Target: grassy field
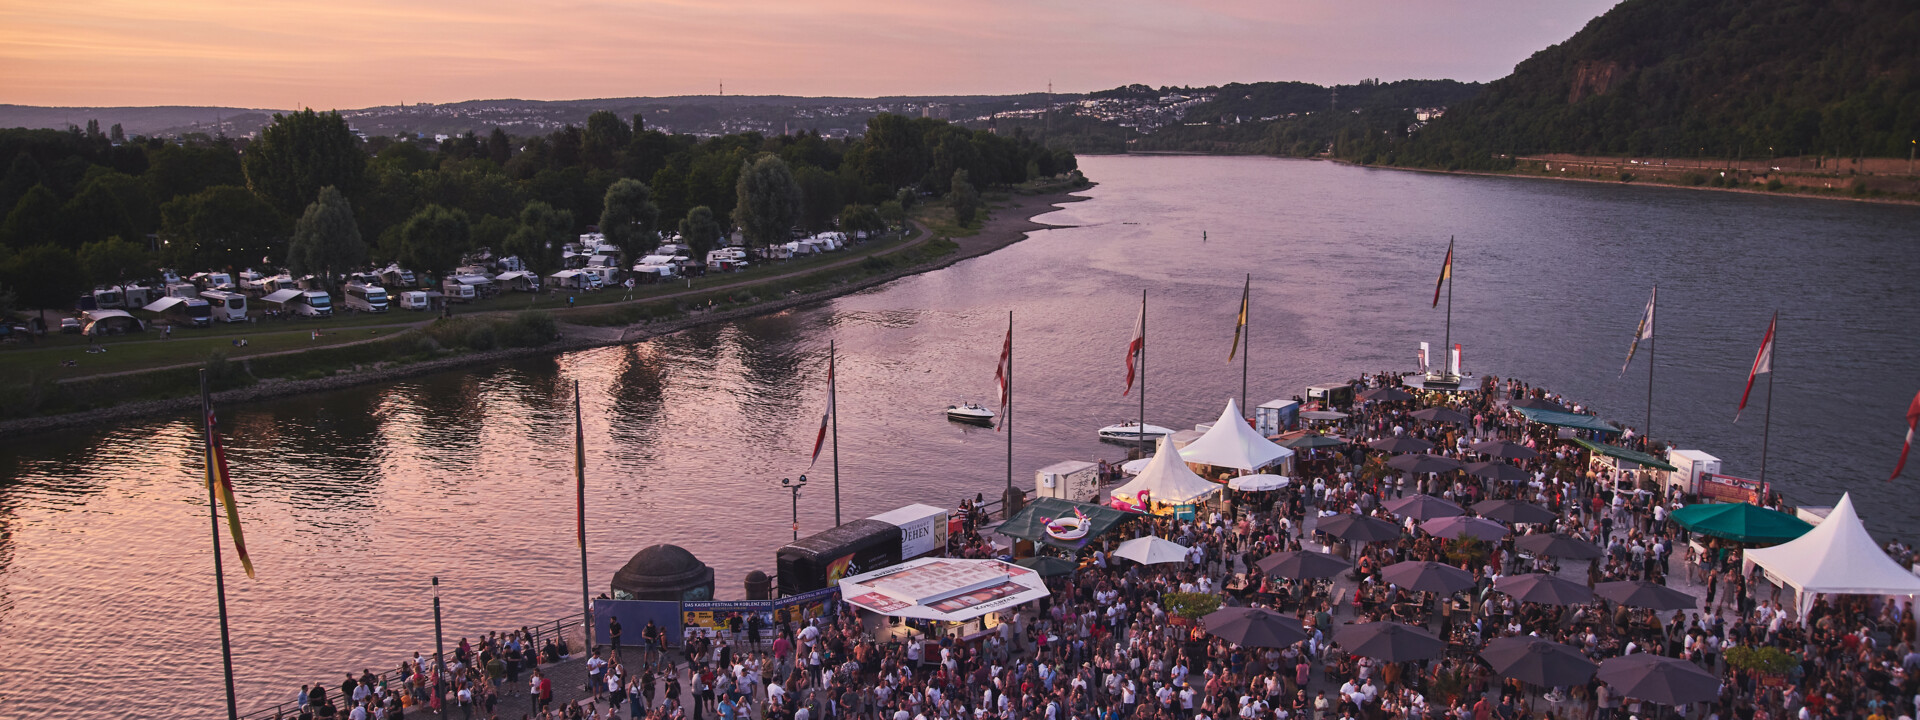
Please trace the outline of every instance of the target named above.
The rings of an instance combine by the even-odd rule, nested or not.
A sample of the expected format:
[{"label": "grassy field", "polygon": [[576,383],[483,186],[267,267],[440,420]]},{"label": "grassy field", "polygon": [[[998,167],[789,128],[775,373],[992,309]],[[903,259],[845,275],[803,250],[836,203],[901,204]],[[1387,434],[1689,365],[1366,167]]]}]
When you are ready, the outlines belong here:
[{"label": "grassy field", "polygon": [[[116,336],[98,345],[104,352],[88,352],[84,338],[66,335],[60,339],[73,341],[15,345],[0,354],[0,377],[17,378],[32,373],[35,377],[55,380],[204,362],[217,350],[235,359],[282,351],[325,347],[403,333],[407,327],[306,327],[292,328],[280,322],[264,326],[273,330],[247,333],[245,347],[234,346],[235,335],[190,334],[179,330],[170,341],[159,339],[159,334],[151,332],[128,336]],[[322,333],[318,340],[311,335],[316,329]],[[77,364],[72,367],[62,365],[69,359]]]}]

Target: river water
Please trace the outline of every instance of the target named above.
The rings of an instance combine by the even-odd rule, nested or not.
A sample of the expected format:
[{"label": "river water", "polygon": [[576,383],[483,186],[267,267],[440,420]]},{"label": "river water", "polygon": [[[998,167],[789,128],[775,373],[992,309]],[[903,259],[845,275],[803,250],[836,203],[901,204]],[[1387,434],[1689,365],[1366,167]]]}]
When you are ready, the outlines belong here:
[{"label": "river water", "polygon": [[[1214,419],[1241,379],[1226,357],[1243,278],[1253,275],[1251,396],[1255,403],[1300,394],[1306,385],[1411,366],[1418,341],[1442,341],[1444,311],[1428,305],[1448,236],[1457,238],[1452,338],[1463,345],[1469,371],[1522,378],[1592,404],[1611,419],[1642,426],[1647,392],[1643,360],[1623,376],[1619,368],[1651,285],[1660,283],[1654,433],[1724,458],[1728,474],[1757,475],[1765,405],[1764,378],[1746,420],[1731,423],[1748,367],[1771,313],[1781,313],[1769,476],[1795,502],[1828,505],[1849,489],[1877,533],[1901,533],[1920,506],[1905,482],[1885,483],[1903,433],[1903,408],[1920,384],[1920,209],[1603,184],[1418,174],[1264,158],[1085,157],[1082,167],[1101,184],[1044,221],[1065,225],[981,258],[819,305],[644,342],[221,411],[258,579],[244,578],[228,550],[228,587],[242,712],[292,695],[303,681],[337,682],[343,669],[387,668],[404,655],[433,648],[428,577],[442,579],[449,640],[577,612],[579,582],[573,522],[571,383],[581,384],[587,441],[589,565],[596,594],[634,551],[657,542],[680,543],[716,569],[720,597],[738,597],[745,572],[771,569],[774,549],[789,538],[789,498],[778,479],[809,473],[798,511],[804,533],[830,527],[835,513],[828,457],[809,471],[807,456],[824,405],[828,341],[838,344],[842,516],[852,520],[917,501],[945,506],[1005,484],[1004,434],[949,424],[940,411],[957,400],[992,402],[994,365],[1009,309],[1016,315],[1015,483],[1031,488],[1033,469],[1064,459],[1120,458],[1123,450],[1095,441],[1097,427],[1134,417],[1135,399],[1121,396],[1124,351],[1143,288],[1149,292],[1148,423],[1182,427]],[[0,443],[0,717],[212,715],[222,703],[207,524],[194,420],[182,415]]]}]

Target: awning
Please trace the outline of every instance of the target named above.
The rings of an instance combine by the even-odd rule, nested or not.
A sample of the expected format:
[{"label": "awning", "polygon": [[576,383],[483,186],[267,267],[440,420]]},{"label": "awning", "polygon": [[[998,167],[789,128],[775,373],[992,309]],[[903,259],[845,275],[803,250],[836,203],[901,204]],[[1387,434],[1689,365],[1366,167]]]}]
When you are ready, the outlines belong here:
[{"label": "awning", "polygon": [[922,558],[879,570],[842,579],[839,583],[842,599],[860,608],[883,615],[955,622],[966,621],[989,613],[1010,609],[1048,596],[1050,592],[1037,571],[1002,561],[937,558]]},{"label": "awning", "polygon": [[[998,533],[1010,537],[1036,542],[1075,552],[1135,514],[1108,507],[1054,498],[1041,497],[1035,499],[996,528]],[[1083,527],[1067,533],[1049,533],[1043,517],[1051,521],[1066,518],[1077,518],[1083,514],[1088,520]]]},{"label": "awning", "polygon": [[186,298],[174,296],[163,297],[148,304],[140,309],[146,312],[159,313],[163,313],[172,308],[173,306],[187,302]]},{"label": "awning", "polygon": [[276,304],[284,304],[301,295],[305,291],[290,288],[276,291],[261,298],[261,302]]},{"label": "awning", "polygon": [[1588,440],[1576,438],[1572,441],[1593,452],[1644,466],[1666,471],[1677,471],[1676,467],[1657,457],[1637,451],[1613,445],[1593,442]]},{"label": "awning", "polygon": [[1530,421],[1555,426],[1611,433],[1621,432],[1618,428],[1596,416],[1556,411],[1525,408],[1515,408]]}]

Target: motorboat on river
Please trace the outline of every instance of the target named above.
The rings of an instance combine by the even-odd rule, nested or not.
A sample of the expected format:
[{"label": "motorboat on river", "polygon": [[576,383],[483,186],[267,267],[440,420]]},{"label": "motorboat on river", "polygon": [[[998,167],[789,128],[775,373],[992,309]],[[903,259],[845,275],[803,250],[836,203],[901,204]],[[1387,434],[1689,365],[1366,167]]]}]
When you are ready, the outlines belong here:
[{"label": "motorboat on river", "polygon": [[1143,434],[1140,423],[1122,423],[1101,428],[1098,432],[1099,436],[1102,440],[1125,442],[1139,442],[1144,438],[1153,439],[1170,435],[1175,431],[1168,428],[1147,424]]},{"label": "motorboat on river", "polygon": [[995,412],[976,403],[968,402],[957,405],[950,405],[946,411],[947,418],[951,421],[986,426],[990,426],[994,423],[996,416]]}]

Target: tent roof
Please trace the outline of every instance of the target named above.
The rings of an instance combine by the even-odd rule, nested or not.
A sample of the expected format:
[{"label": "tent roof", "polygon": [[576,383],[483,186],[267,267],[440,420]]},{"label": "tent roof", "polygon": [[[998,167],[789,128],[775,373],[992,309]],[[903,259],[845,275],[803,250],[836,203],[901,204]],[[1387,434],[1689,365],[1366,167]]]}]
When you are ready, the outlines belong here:
[{"label": "tent roof", "polygon": [[1826,519],[1798,539],[1773,547],[1747,550],[1744,556],[1802,591],[1835,594],[1920,594],[1920,579],[1902,567],[1885,553],[1865,530],[1848,495],[1844,495]]},{"label": "tent roof", "polygon": [[[1019,539],[1030,540],[1050,546],[1070,550],[1077,550],[1133,515],[1113,508],[1049,497],[1039,497],[1030,501],[1028,505],[998,526],[996,530],[1000,534]],[[1055,519],[1074,515],[1075,509],[1087,516],[1092,525],[1085,536],[1076,540],[1062,540],[1047,534],[1041,518]]]},{"label": "tent roof", "polygon": [[1591,451],[1644,466],[1666,471],[1677,471],[1676,467],[1667,462],[1649,454],[1613,445],[1593,442],[1588,440],[1575,438],[1573,441]]},{"label": "tent roof", "polygon": [[288,288],[275,291],[259,299],[263,302],[279,304],[285,303],[303,294],[304,291],[293,288]]},{"label": "tent roof", "polygon": [[187,302],[186,298],[174,296],[168,296],[156,300],[142,307],[141,310],[148,312],[162,313],[172,308],[173,306]]},{"label": "tent roof", "polygon": [[1258,433],[1245,421],[1236,401],[1229,399],[1220,417],[1203,436],[1182,448],[1179,453],[1186,461],[1250,471],[1265,467],[1275,461],[1293,455],[1293,451],[1270,441]]},{"label": "tent roof", "polygon": [[1596,416],[1549,410],[1526,408],[1514,408],[1530,421],[1549,425],[1614,433],[1621,432],[1618,428]]},{"label": "tent roof", "polygon": [[1144,490],[1149,492],[1149,500],[1162,503],[1177,505],[1192,503],[1220,490],[1222,486],[1210,482],[1194,473],[1187,465],[1181,452],[1174,450],[1163,437],[1158,442],[1156,453],[1139,475],[1120,487],[1109,492],[1111,496],[1137,499],[1138,492]]}]

